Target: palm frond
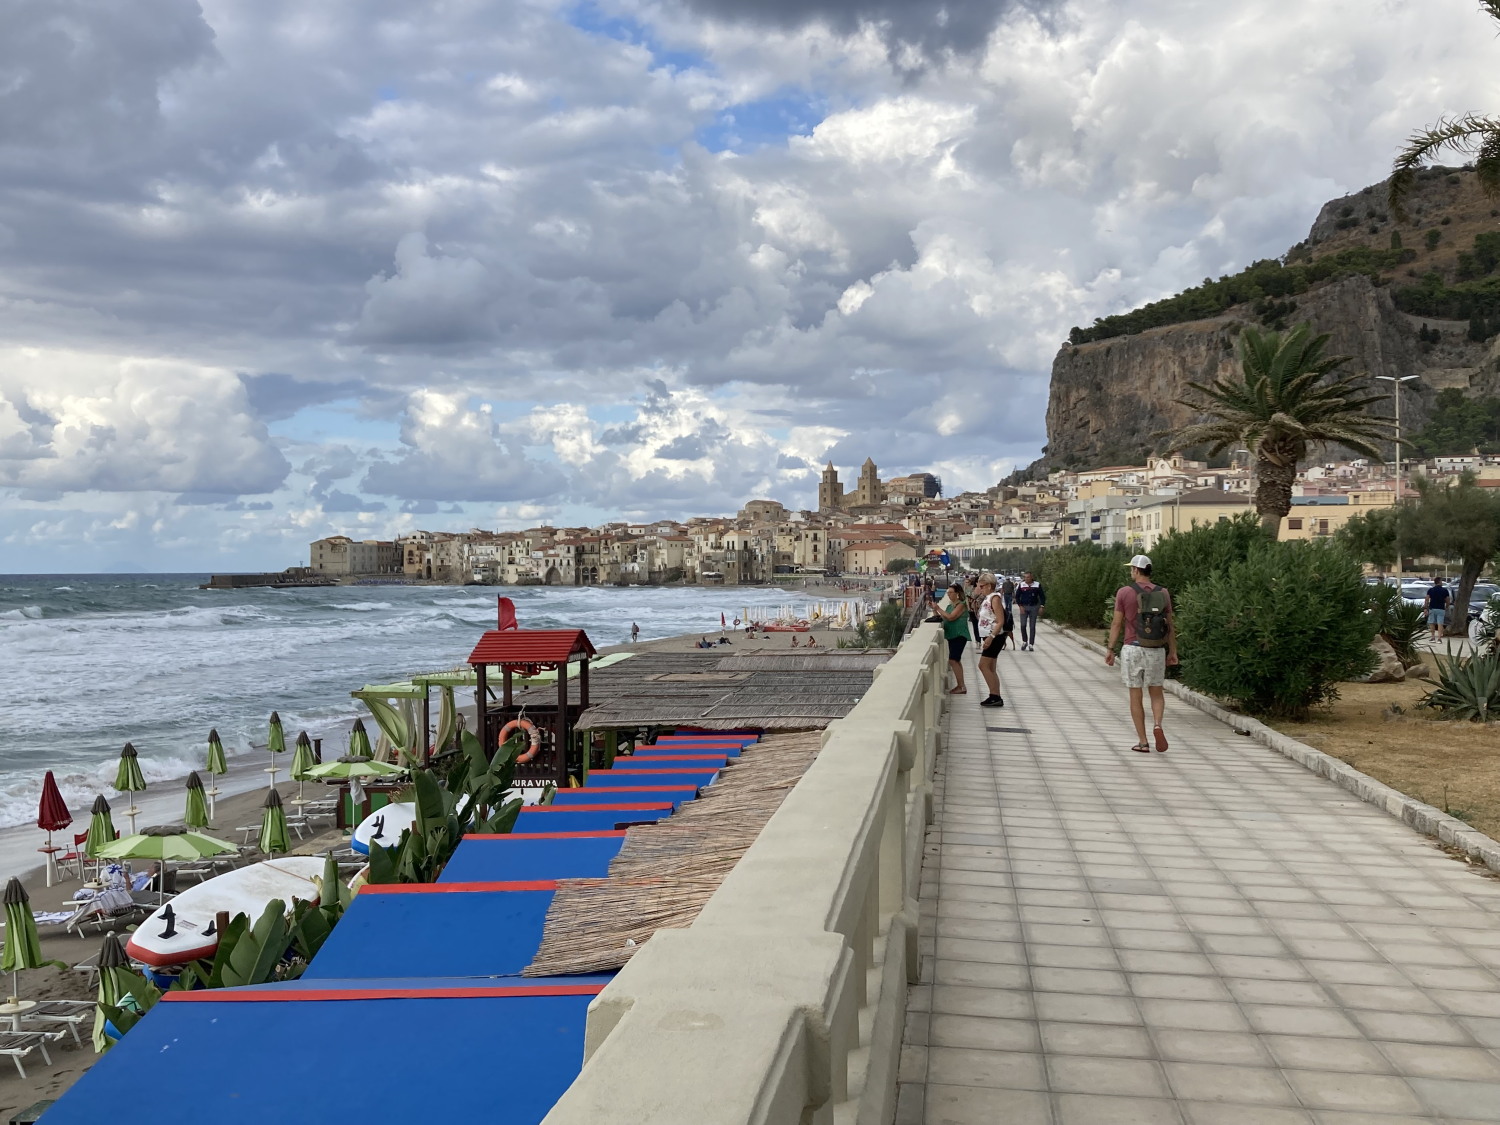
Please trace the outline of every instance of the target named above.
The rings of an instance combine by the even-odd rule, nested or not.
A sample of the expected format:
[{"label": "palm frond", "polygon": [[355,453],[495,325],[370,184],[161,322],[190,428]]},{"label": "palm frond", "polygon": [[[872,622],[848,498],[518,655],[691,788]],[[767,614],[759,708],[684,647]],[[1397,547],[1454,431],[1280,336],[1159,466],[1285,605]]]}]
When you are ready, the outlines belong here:
[{"label": "palm frond", "polygon": [[[1459,116],[1441,119],[1436,125],[1413,134],[1394,162],[1388,190],[1388,202],[1398,221],[1410,221],[1404,205],[1418,170],[1425,161],[1445,149],[1464,155],[1482,155],[1487,147],[1500,137],[1500,118],[1468,113]],[[1498,0],[1484,0],[1487,7]]]},{"label": "palm frond", "polygon": [[1486,11],[1491,17],[1500,22],[1500,0],[1479,0],[1482,10]]},{"label": "palm frond", "polygon": [[[1500,130],[1483,142],[1476,156],[1474,167],[1479,184],[1484,191],[1493,196],[1500,196]],[[1500,5],[1500,0],[1495,0],[1496,5]]]}]

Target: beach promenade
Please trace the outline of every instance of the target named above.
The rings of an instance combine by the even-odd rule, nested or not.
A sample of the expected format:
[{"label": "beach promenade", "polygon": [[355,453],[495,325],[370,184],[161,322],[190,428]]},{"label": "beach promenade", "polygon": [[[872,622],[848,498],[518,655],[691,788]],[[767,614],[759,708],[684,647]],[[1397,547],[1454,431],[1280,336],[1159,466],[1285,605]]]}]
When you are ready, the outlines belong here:
[{"label": "beach promenade", "polygon": [[921,983],[912,989],[900,1071],[897,1125],[1393,1125],[1500,1122],[1500,881],[1445,855],[1432,841],[1300,766],[1169,697],[1170,753],[1137,754],[1117,671],[1078,644],[1047,628],[1037,652],[1006,652],[999,661],[1007,707],[982,710],[971,650],[968,695],[952,699],[920,885]]}]

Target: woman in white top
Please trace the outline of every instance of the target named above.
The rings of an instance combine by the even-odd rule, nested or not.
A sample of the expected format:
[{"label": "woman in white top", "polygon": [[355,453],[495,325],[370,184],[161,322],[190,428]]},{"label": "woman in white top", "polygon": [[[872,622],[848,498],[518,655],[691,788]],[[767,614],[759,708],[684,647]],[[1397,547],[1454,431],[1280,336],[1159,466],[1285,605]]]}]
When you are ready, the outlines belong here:
[{"label": "woman in white top", "polygon": [[986,572],[980,576],[976,587],[979,598],[978,617],[981,649],[978,664],[979,670],[989,692],[980,705],[988,707],[1004,707],[1004,701],[1001,695],[996,660],[1004,641],[1005,631],[1005,610],[1003,599],[997,590],[996,580],[992,574]]}]

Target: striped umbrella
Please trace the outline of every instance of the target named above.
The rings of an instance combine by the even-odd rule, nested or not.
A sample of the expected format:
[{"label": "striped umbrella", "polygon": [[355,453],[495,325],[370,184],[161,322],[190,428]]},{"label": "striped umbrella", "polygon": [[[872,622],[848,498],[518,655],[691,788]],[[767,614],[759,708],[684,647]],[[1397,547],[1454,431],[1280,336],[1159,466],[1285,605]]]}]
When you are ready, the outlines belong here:
[{"label": "striped umbrella", "polygon": [[271,765],[267,770],[270,776],[269,784],[273,789],[275,784],[275,775],[279,770],[276,755],[285,751],[285,737],[281,719],[278,712],[273,711],[270,717],[269,723],[267,747],[271,757]]},{"label": "striped umbrella", "polygon": [[299,732],[294,749],[290,772],[291,778],[299,783],[298,796],[294,803],[299,806],[305,804],[304,785],[309,776],[307,771],[317,764],[314,758],[312,744],[307,732]]},{"label": "striped umbrella", "polygon": [[287,853],[290,849],[286,819],[284,810],[279,792],[273,788],[268,791],[263,806],[263,815],[259,838],[259,846],[262,851],[272,856],[278,853]]},{"label": "striped umbrella", "polygon": [[187,794],[184,822],[190,828],[207,828],[210,823],[203,784],[198,773],[194,771],[188,775],[186,783]]},{"label": "striped umbrella", "polygon": [[137,751],[130,742],[126,742],[121,753],[114,788],[128,794],[131,804],[126,813],[130,820],[131,833],[134,834],[136,818],[139,812],[134,803],[134,793],[146,789],[146,784],[139,764]]},{"label": "striped umbrella", "polygon": [[18,878],[12,877],[6,885],[3,898],[6,925],[3,952],[0,956],[0,971],[12,972],[12,988],[9,1000],[14,1003],[18,994],[18,974],[21,969],[37,968],[49,962],[43,957],[35,921],[24,886]]},{"label": "striped umbrella", "polygon": [[361,718],[356,718],[350,732],[348,753],[349,757],[372,758],[373,754],[368,734]]},{"label": "striped umbrella", "polygon": [[112,822],[110,805],[102,793],[93,803],[87,839],[85,843],[85,854],[92,859],[97,857],[98,849],[114,841],[117,835]]},{"label": "striped umbrella", "polygon": [[228,772],[226,757],[223,745],[216,728],[209,731],[206,771],[210,774],[210,785],[206,792],[209,804],[209,816],[211,821],[215,814],[215,801],[219,792],[216,779]]}]

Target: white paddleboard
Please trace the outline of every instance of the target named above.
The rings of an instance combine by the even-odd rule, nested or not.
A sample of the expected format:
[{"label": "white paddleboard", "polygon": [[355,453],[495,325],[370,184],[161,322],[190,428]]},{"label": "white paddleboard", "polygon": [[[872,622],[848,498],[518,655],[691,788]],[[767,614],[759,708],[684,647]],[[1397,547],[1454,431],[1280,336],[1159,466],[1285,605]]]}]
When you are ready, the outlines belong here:
[{"label": "white paddleboard", "polygon": [[[313,877],[323,875],[324,859],[320,856],[284,856],[227,872],[185,890],[154,913],[134,931],[126,945],[127,956],[154,967],[173,966],[213,956],[219,942],[218,932],[208,933],[218,912],[247,915],[253,924],[271,899],[280,899],[290,907],[291,898],[314,900],[319,892]],[[160,936],[167,930],[166,907],[173,909],[175,933],[169,937]]]},{"label": "white paddleboard", "polygon": [[[403,831],[415,825],[415,813],[414,804],[410,802],[395,802],[383,806],[373,812],[355,828],[350,841],[351,849],[357,853],[367,855],[372,840],[387,848],[396,847]],[[518,797],[527,805],[538,804],[545,789],[540,787],[515,788],[506,792],[505,799],[510,800]]]}]

